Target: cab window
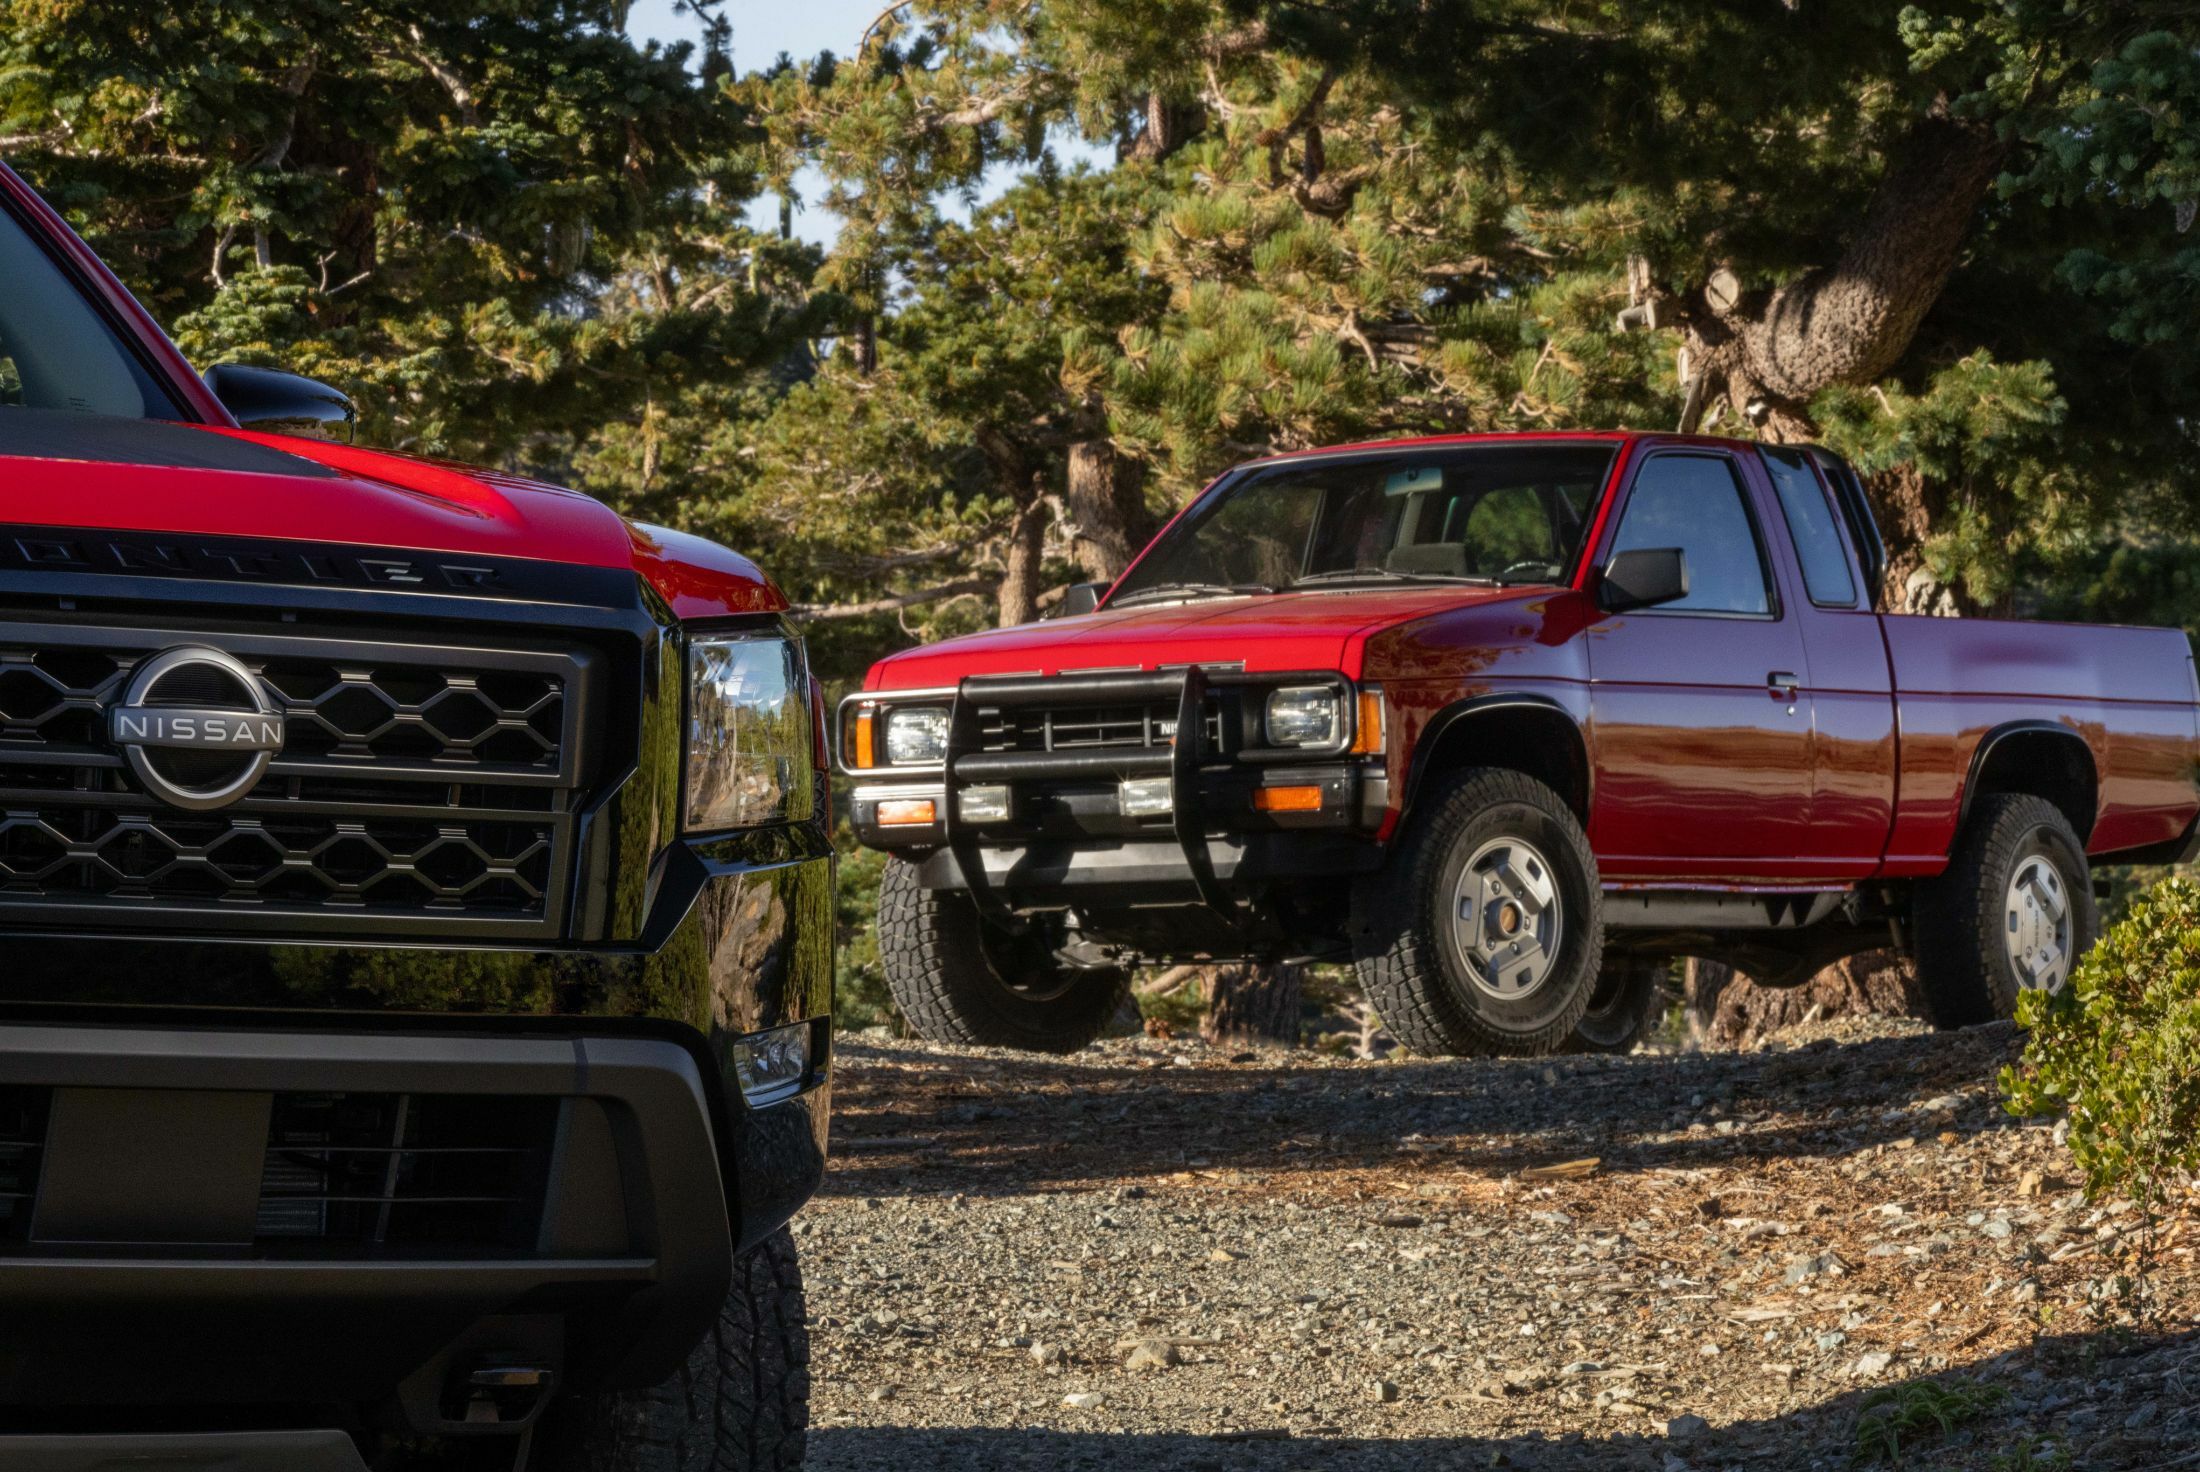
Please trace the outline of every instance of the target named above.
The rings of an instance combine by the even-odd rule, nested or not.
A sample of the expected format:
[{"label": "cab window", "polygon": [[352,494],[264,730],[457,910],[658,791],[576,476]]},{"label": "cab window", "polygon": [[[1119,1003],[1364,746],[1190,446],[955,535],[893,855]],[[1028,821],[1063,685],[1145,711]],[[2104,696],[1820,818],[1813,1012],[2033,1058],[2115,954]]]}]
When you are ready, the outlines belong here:
[{"label": "cab window", "polygon": [[1843,544],[1827,494],[1806,457],[1798,451],[1762,446],[1763,458],[1780,501],[1803,574],[1806,590],[1814,605],[1831,608],[1853,608],[1856,602],[1856,589],[1847,549]]},{"label": "cab window", "polygon": [[1613,553],[1637,549],[1680,548],[1686,557],[1690,592],[1681,599],[1660,605],[1659,611],[1767,616],[1773,607],[1765,559],[1733,461],[1722,455],[1665,453],[1647,460],[1635,477],[1612,548]]}]

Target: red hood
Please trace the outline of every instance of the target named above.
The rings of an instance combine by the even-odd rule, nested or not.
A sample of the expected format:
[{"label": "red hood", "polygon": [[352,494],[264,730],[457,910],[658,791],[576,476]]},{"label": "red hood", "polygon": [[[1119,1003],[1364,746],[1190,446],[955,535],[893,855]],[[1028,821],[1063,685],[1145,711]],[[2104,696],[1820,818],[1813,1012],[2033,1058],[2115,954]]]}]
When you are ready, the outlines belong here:
[{"label": "red hood", "polygon": [[1093,670],[1152,669],[1170,665],[1240,663],[1249,672],[1331,670],[1357,677],[1364,643],[1374,633],[1444,611],[1549,595],[1547,589],[1426,586],[1403,589],[1354,589],[1208,599],[1178,604],[1151,604],[970,635],[893,655],[873,667],[866,687],[876,689],[949,687],[965,676],[1009,673],[1048,674]]},{"label": "red hood", "polygon": [[310,542],[531,560],[636,571],[685,619],[785,610],[788,601],[751,561],[701,539],[629,522],[587,495],[559,487],[465,467],[317,441],[209,427],[190,432],[225,435],[314,462],[337,473],[311,476],[128,461],[0,455],[0,521],[9,524]]}]

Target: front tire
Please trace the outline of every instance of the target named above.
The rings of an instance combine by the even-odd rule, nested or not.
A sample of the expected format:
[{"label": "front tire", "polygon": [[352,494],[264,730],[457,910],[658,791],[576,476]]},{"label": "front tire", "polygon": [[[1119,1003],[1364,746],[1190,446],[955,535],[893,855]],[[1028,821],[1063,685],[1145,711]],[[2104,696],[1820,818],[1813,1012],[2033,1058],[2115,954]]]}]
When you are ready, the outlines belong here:
[{"label": "front tire", "polygon": [[1588,1006],[1564,1049],[1569,1052],[1621,1054],[1630,1053],[1656,1020],[1664,999],[1663,983],[1669,966],[1665,961],[1607,955]]},{"label": "front tire", "polygon": [[1595,862],[1578,821],[1554,791],[1524,774],[1504,769],[1472,769],[1447,778],[1428,795],[1385,868],[1356,886],[1353,928],[1360,979],[1379,1016],[1404,1046],[1421,1055],[1540,1055],[1554,1052],[1570,1037],[1589,1005],[1602,954],[1601,893]]},{"label": "front tire", "polygon": [[1055,1053],[1076,1052],[1100,1036],[1116,1014],[1128,984],[1128,973],[1117,967],[1076,968],[1061,961],[1040,931],[1012,937],[984,920],[967,894],[927,890],[919,881],[914,863],[892,858],[882,873],[877,920],[885,978],[899,1008],[915,1034],[930,1041]]},{"label": "front tire", "polygon": [[809,1346],[803,1285],[792,1237],[784,1227],[735,1264],[733,1281],[716,1323],[678,1373],[656,1387],[560,1398],[549,1407],[533,1442],[553,1472],[794,1472],[804,1461],[809,1414]]},{"label": "front tire", "polygon": [[2038,796],[1994,793],[1977,799],[1943,874],[1917,885],[1914,906],[1916,965],[1930,1020],[1945,1029],[2014,1017],[2020,991],[2056,991],[2066,984],[2071,969],[2098,938],[2099,919],[2082,842],[2060,810]]}]

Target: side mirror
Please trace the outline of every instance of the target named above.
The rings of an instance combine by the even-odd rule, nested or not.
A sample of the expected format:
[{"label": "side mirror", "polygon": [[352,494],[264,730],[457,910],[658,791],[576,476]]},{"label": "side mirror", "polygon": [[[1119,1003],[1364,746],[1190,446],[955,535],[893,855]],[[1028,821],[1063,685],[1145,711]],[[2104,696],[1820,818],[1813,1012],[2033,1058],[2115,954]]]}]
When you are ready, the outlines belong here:
[{"label": "side mirror", "polygon": [[1094,612],[1101,597],[1110,585],[1106,583],[1089,582],[1069,585],[1060,601],[1046,614],[1048,618],[1076,617]]},{"label": "side mirror", "polygon": [[210,390],[244,428],[349,443],[353,440],[356,415],[352,402],[339,391],[301,376],[269,369],[224,363],[207,369],[202,376]]},{"label": "side mirror", "polygon": [[1643,548],[1619,552],[1607,565],[1603,574],[1600,601],[1605,612],[1617,613],[1662,605],[1688,596],[1689,576],[1684,551],[1679,548]]}]

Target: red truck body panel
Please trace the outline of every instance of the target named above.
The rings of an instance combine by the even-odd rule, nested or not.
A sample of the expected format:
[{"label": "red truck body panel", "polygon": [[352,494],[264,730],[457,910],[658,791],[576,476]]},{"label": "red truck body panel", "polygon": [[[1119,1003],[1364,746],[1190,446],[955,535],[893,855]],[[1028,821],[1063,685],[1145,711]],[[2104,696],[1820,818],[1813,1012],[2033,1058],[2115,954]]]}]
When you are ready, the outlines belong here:
[{"label": "red truck body panel", "polygon": [[786,597],[749,560],[697,537],[629,522],[585,494],[519,477],[329,442],[241,430],[144,310],[64,222],[19,178],[0,165],[0,198],[131,342],[203,432],[231,435],[330,467],[340,475],[309,480],[228,470],[0,455],[0,521],[10,525],[146,532],[184,537],[233,537],[516,558],[635,571],[683,618],[690,619],[785,611]]},{"label": "red truck body panel", "polygon": [[[870,671],[868,690],[949,689],[965,676],[1149,670],[1199,663],[1261,672],[1331,670],[1384,690],[1391,805],[1378,836],[1388,839],[1406,810],[1424,734],[1463,703],[1494,696],[1529,698],[1563,712],[1580,732],[1592,775],[1586,828],[1606,882],[1623,887],[1843,888],[1868,879],[1931,875],[1945,868],[1976,756],[1991,734],[2016,725],[2065,727],[2084,740],[2099,781],[2089,852],[2114,853],[2178,839],[2200,811],[2193,775],[2200,750],[2200,699],[2187,640],[2181,631],[1878,615],[1861,587],[1851,608],[1812,603],[1769,476],[1752,446],[1711,438],[1620,433],[1453,437],[1337,447],[1314,456],[1493,440],[1613,440],[1619,448],[1570,587],[1429,586],[1292,592],[1153,604],[973,635],[888,657]],[[1736,618],[1650,609],[1608,616],[1595,595],[1634,470],[1648,454],[1674,449],[1713,450],[1736,461],[1764,536],[1780,606],[1772,617]]]}]

